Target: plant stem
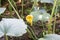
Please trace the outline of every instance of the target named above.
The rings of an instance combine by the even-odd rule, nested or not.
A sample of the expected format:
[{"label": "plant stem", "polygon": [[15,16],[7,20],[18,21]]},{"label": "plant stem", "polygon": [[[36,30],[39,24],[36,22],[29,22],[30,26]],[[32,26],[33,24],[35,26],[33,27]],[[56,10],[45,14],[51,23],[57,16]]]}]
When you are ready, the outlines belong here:
[{"label": "plant stem", "polygon": [[37,6],[37,0],[35,0],[30,12],[31,12],[34,7]]},{"label": "plant stem", "polygon": [[51,15],[50,19],[51,18],[52,18],[54,14],[54,12],[57,2],[57,0],[55,0],[54,3]]},{"label": "plant stem", "polygon": [[44,7],[46,10],[46,4],[44,2]]},{"label": "plant stem", "polygon": [[13,2],[11,2],[16,8],[17,10],[17,6],[15,2],[13,1],[15,0],[10,0]]},{"label": "plant stem", "polygon": [[10,5],[8,6],[10,13],[9,17],[10,15],[12,18],[12,7]]},{"label": "plant stem", "polygon": [[27,29],[28,34],[29,32],[29,36],[30,36],[34,39],[32,40],[36,40],[35,39],[29,29]]},{"label": "plant stem", "polygon": [[8,0],[9,3],[13,9],[16,13],[16,14],[20,20],[20,15],[19,14],[10,1],[11,0]]},{"label": "plant stem", "polygon": [[34,6],[37,6],[37,0],[34,1]]},{"label": "plant stem", "polygon": [[[54,0],[54,3],[53,8],[51,13],[50,20],[48,26],[51,27],[53,15],[54,15],[54,11],[57,3],[57,0]],[[49,29],[48,30],[49,32]]]},{"label": "plant stem", "polygon": [[33,29],[29,27],[29,28],[31,31],[36,40],[38,39],[33,30],[31,30]]},{"label": "plant stem", "polygon": [[6,40],[8,40],[8,37],[6,35]]},{"label": "plant stem", "polygon": [[23,0],[22,1],[22,12],[21,16],[23,16]]},{"label": "plant stem", "polygon": [[56,21],[56,15],[57,11],[57,7],[56,5],[55,16],[54,24],[53,29],[53,33],[55,33],[55,29]]},{"label": "plant stem", "polygon": [[43,21],[42,20],[43,31],[43,37],[45,34],[45,30]]},{"label": "plant stem", "polygon": [[0,8],[1,6],[1,0],[0,1]]},{"label": "plant stem", "polygon": [[5,33],[5,40],[8,40],[8,37]]}]

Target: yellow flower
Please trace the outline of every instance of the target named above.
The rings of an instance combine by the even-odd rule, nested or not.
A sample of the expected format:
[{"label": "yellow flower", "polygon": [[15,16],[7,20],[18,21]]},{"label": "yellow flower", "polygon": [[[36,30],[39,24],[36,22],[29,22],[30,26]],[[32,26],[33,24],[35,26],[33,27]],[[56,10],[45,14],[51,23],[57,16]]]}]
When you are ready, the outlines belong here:
[{"label": "yellow flower", "polygon": [[27,15],[26,17],[26,21],[31,24],[32,27],[33,16],[31,15]]}]

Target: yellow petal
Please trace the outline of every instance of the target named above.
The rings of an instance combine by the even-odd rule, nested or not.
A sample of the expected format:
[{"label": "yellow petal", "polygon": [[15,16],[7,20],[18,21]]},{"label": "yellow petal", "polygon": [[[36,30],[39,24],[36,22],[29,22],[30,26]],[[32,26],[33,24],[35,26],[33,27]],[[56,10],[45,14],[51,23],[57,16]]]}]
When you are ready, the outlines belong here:
[{"label": "yellow petal", "polygon": [[33,16],[31,15],[27,15],[26,17],[26,21],[31,24],[32,27]]}]

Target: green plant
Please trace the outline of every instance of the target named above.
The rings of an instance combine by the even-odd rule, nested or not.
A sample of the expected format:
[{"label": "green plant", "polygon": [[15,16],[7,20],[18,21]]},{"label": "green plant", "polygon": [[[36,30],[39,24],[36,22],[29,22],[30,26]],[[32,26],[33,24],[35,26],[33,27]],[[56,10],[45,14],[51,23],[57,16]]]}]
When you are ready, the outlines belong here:
[{"label": "green plant", "polygon": [[40,40],[60,40],[60,35],[54,34],[49,34],[45,35],[43,38],[37,39]]},{"label": "green plant", "polygon": [[[28,11],[29,15],[27,15],[29,18],[26,19],[29,20],[27,21],[28,23],[30,22],[31,25],[28,25],[28,29],[26,28],[25,32],[27,30],[27,33],[29,33],[29,37],[32,38],[33,40],[38,40],[37,36],[36,35],[33,28],[34,25],[37,25],[37,28],[38,26],[40,27],[42,25],[42,30],[44,31],[42,32],[43,34],[42,35],[45,37],[39,39],[39,40],[49,40],[50,39],[50,40],[60,40],[57,38],[56,37],[60,37],[60,35],[57,35],[55,34],[55,27],[56,27],[56,15],[59,14],[60,11],[60,0],[30,0],[32,4],[32,8],[31,8],[31,11],[30,8],[28,9],[28,8],[25,9],[24,5],[25,6],[25,0],[21,0],[21,3],[18,3],[22,5],[19,5],[19,8],[21,6],[22,9],[21,9],[21,13],[20,14],[21,14],[21,17],[20,17],[19,12],[18,12],[20,9],[18,11],[17,6],[15,0],[8,0],[9,3],[9,6],[8,7],[10,8],[8,9],[10,13],[10,15],[9,16],[12,17],[12,11],[14,11],[19,19],[18,20],[21,20],[21,18],[26,18],[25,16],[25,13],[24,12],[26,12],[27,13]],[[15,27],[15,25],[14,22],[12,22],[9,18],[2,18],[2,21],[0,22],[1,25],[0,25],[1,26],[0,29],[2,29],[2,30],[0,30],[1,31],[1,37],[4,35],[6,39],[6,40],[8,40],[8,37],[7,36],[18,36],[18,35],[15,35],[16,32],[13,31],[5,31],[8,30],[8,29],[10,30],[11,29],[12,30],[13,28],[12,29],[11,28],[9,29],[10,24],[7,25],[7,23],[9,23],[9,20],[11,21],[12,24],[14,24]],[[2,15],[0,15],[0,16],[3,16],[4,14],[2,14],[6,10],[6,8],[0,8],[0,14],[2,14]],[[38,21],[40,22],[41,21],[41,23],[40,23],[41,25],[38,25],[34,23],[37,23]],[[11,18],[12,20],[14,20],[14,21],[18,21],[14,18],[13,19]],[[1,0],[0,0],[0,6],[3,6],[1,5]],[[48,21],[48,24],[46,25],[46,22]],[[13,33],[13,35],[10,35],[11,33]],[[55,21],[52,23],[52,20]],[[16,24],[17,25],[17,24],[21,24],[16,22],[17,24]],[[48,29],[45,29],[46,26]],[[55,20],[53,20],[53,16]],[[26,21],[23,21],[23,22],[26,22]],[[3,25],[3,28],[2,28],[2,25]],[[29,3],[28,1],[27,3]],[[4,23],[6,23],[5,25]],[[30,26],[32,26],[31,28]],[[51,33],[53,33],[52,35]],[[54,37],[55,35],[56,37]],[[24,25],[25,23],[23,24]],[[43,4],[41,5],[41,4]],[[51,12],[51,11],[53,11]],[[14,15],[15,16],[15,14]],[[24,20],[26,20],[24,19]],[[5,26],[7,26],[5,27]],[[45,33],[46,32],[46,34]],[[27,11],[27,12],[26,11]],[[4,17],[5,17],[5,16]],[[7,20],[8,19],[8,20]],[[15,19],[15,20],[14,20]],[[39,20],[40,20],[40,21]],[[20,22],[20,21],[19,22]],[[29,21],[29,22],[28,21]],[[9,26],[8,25],[9,25]],[[17,27],[16,27],[17,28]],[[53,28],[52,28],[53,27]],[[23,29],[23,28],[22,28]],[[52,30],[51,30],[52,29]],[[20,31],[20,30],[19,30]],[[2,32],[3,31],[3,32]],[[10,33],[9,33],[10,32]],[[9,34],[8,34],[9,33]],[[55,38],[55,39],[54,39]]]},{"label": "green plant", "polygon": [[0,1],[0,7],[1,5],[1,0]]},{"label": "green plant", "polygon": [[[54,3],[53,8],[51,13],[50,20],[48,26],[49,27],[51,27],[53,15],[54,15],[54,11],[56,7],[57,1],[58,0],[54,0]],[[55,28],[54,30],[55,27],[52,28],[54,29],[53,32],[56,33],[54,32]],[[48,31],[50,30],[49,28]]]},{"label": "green plant", "polygon": [[6,9],[7,8],[2,8],[1,6],[0,10],[0,14],[2,14]]},{"label": "green plant", "polygon": [[[23,19],[10,18],[3,18],[1,22],[0,23],[0,37],[5,36],[6,40],[8,40],[8,37],[6,36],[15,36],[16,37],[21,36],[28,31],[25,30],[27,29],[27,25],[24,23]],[[14,21],[14,22],[13,23],[13,21]],[[22,23],[21,24],[21,22],[22,22]]]},{"label": "green plant", "polygon": [[20,15],[19,14],[10,1],[11,0],[8,0],[9,3],[15,12],[19,19],[20,19]]}]

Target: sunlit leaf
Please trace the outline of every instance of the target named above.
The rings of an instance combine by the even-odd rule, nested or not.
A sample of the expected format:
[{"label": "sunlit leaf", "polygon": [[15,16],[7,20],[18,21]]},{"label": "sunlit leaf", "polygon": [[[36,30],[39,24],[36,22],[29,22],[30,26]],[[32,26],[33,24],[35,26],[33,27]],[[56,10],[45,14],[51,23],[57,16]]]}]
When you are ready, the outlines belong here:
[{"label": "sunlit leaf", "polygon": [[11,36],[17,36],[15,37],[20,36],[21,36],[28,31],[26,31],[27,27],[27,26],[22,19],[9,18],[3,18],[1,22],[0,23],[0,31],[3,33],[0,33],[0,35],[7,33],[6,34],[6,35]]},{"label": "sunlit leaf", "polygon": [[33,11],[40,11],[40,13],[46,13],[46,10],[44,8],[40,8],[36,6],[34,6]]},{"label": "sunlit leaf", "polygon": [[[54,34],[48,34],[46,35],[45,35],[43,39],[46,40],[60,40],[60,35]],[[40,40],[40,39],[39,38],[39,40]]]},{"label": "sunlit leaf", "polygon": [[38,11],[34,11],[29,14],[32,15],[33,15],[33,21],[36,22],[39,20],[38,17],[40,14],[40,12]]},{"label": "sunlit leaf", "polygon": [[0,31],[0,36],[1,38],[4,34],[4,33]]},{"label": "sunlit leaf", "polygon": [[50,14],[46,13],[44,15],[43,13],[42,20],[43,21],[48,21],[50,17]]},{"label": "sunlit leaf", "polygon": [[[36,3],[37,2],[41,1],[40,0],[36,0]],[[31,0],[31,2],[34,2],[35,0]]]},{"label": "sunlit leaf", "polygon": [[50,14],[47,13],[45,9],[39,9],[41,10],[37,10],[30,13],[30,15],[33,15],[33,21],[36,22],[39,20],[44,21],[48,21],[49,17],[50,19]]},{"label": "sunlit leaf", "polygon": [[37,39],[40,40],[46,40],[43,38],[39,38],[41,39]]},{"label": "sunlit leaf", "polygon": [[2,14],[6,9],[7,8],[0,8],[0,14]]},{"label": "sunlit leaf", "polygon": [[42,12],[43,14],[48,12],[43,8],[42,8],[39,10],[41,14]]},{"label": "sunlit leaf", "polygon": [[33,11],[35,11],[39,10],[39,7],[35,6],[34,5]]},{"label": "sunlit leaf", "polygon": [[[38,2],[40,1],[42,3],[52,3],[53,5],[54,1],[55,0],[36,0],[37,3]],[[31,0],[33,3],[35,0]]]},{"label": "sunlit leaf", "polygon": [[44,3],[52,3],[53,5],[54,0],[42,0],[39,2]]},{"label": "sunlit leaf", "polygon": [[60,0],[57,0],[57,5],[59,5],[60,7]]}]

